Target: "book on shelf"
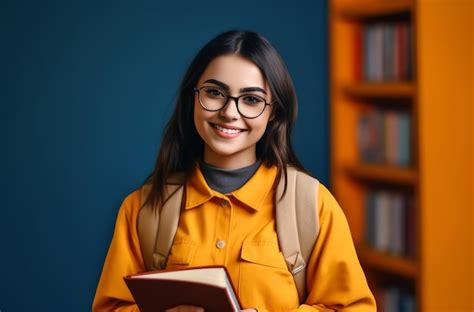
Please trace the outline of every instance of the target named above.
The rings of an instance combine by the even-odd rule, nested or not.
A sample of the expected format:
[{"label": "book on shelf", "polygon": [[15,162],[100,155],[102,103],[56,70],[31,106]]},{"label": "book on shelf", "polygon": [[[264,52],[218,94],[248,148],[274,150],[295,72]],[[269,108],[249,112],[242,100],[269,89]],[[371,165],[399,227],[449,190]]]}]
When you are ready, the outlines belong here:
[{"label": "book on shelf", "polygon": [[406,253],[405,238],[406,230],[407,232],[405,219],[406,209],[406,205],[405,200],[402,194],[398,193],[393,193],[391,200],[390,218],[392,221],[392,233],[390,237],[390,241],[389,245],[392,253],[398,255],[405,255]]},{"label": "book on shelf", "polygon": [[400,81],[412,79],[411,57],[412,52],[411,33],[411,26],[408,21],[388,22],[372,22],[364,23],[360,26],[355,27],[354,32],[354,77],[358,80],[362,80],[374,82],[391,81]]},{"label": "book on shelf", "polygon": [[366,245],[378,251],[388,253],[397,256],[409,257],[413,255],[414,244],[413,229],[414,224],[413,221],[414,216],[411,197],[406,193],[383,190],[372,190],[367,193],[365,212],[366,227],[365,240]]},{"label": "book on shelf", "polygon": [[141,312],[163,311],[181,305],[192,305],[201,307],[208,311],[241,311],[241,305],[225,267],[221,266],[207,266],[186,269],[174,270],[161,270],[148,272],[127,276],[124,279],[134,298]]},{"label": "book on shelf", "polygon": [[386,163],[391,164],[395,164],[397,163],[399,151],[398,147],[400,140],[399,135],[399,120],[395,112],[391,111],[386,111],[384,120],[385,138],[385,159]]},{"label": "book on shelf", "polygon": [[363,41],[362,36],[363,32],[361,24],[357,24],[354,29],[353,45],[354,47],[354,68],[353,66],[354,72],[353,71],[355,81],[362,81],[364,78],[362,73],[363,69],[363,63],[362,65],[363,58],[363,54],[362,56],[363,51],[362,42]]},{"label": "book on shelf", "polygon": [[376,194],[375,219],[375,231],[374,246],[377,250],[382,251],[389,251],[391,248],[390,244],[391,238],[393,234],[393,230],[390,218],[391,212],[391,197],[389,193],[385,191],[381,191]]},{"label": "book on shelf", "polygon": [[377,306],[380,311],[392,311],[415,312],[417,309],[416,300],[413,292],[407,291],[407,290],[396,285],[391,285],[380,288],[376,288],[374,292],[376,297]]},{"label": "book on shelf", "polygon": [[407,114],[399,114],[398,128],[399,134],[398,138],[399,140],[398,145],[399,143],[398,154],[398,162],[403,165],[407,166],[411,164],[411,115]]},{"label": "book on shelf", "polygon": [[370,110],[370,111],[362,113],[359,118],[357,135],[358,133],[358,149],[361,160],[365,163],[384,163],[384,143],[385,145],[383,114],[378,110]]},{"label": "book on shelf", "polygon": [[411,163],[411,117],[408,113],[377,109],[372,109],[361,113],[358,120],[357,139],[358,152],[363,163],[372,163],[393,165],[400,166],[409,166]]}]

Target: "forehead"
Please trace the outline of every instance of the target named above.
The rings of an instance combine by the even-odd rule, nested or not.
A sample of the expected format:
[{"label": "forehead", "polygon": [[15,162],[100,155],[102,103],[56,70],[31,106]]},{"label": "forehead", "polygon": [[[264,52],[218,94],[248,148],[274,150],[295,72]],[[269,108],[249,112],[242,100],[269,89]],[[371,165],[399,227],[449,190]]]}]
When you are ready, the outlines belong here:
[{"label": "forehead", "polygon": [[250,87],[259,87],[269,92],[268,86],[262,73],[258,66],[251,61],[236,54],[220,56],[211,61],[201,76],[197,85],[202,86],[203,82],[209,79],[215,79],[225,83],[229,86],[232,92],[241,88]]}]

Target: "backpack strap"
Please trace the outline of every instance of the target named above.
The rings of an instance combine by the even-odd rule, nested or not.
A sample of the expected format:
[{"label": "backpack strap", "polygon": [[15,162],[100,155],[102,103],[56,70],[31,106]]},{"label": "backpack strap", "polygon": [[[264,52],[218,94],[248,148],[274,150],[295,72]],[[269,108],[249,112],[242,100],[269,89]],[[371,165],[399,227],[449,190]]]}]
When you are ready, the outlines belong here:
[{"label": "backpack strap", "polygon": [[298,292],[299,298],[301,303],[305,302],[307,296],[306,283],[306,266],[319,233],[319,221],[317,205],[317,200],[319,185],[319,181],[312,177],[291,167],[287,167],[287,189],[284,197],[282,197],[284,186],[284,179],[280,179],[276,192],[276,221],[277,233],[280,246],[289,270],[293,275]]},{"label": "backpack strap", "polygon": [[[143,259],[147,270],[151,270],[164,269],[166,266],[166,262],[177,230],[183,195],[184,186],[181,184],[166,184],[165,193],[166,203],[161,207],[154,207],[150,204],[141,207],[138,217],[138,233]],[[151,185],[143,185],[141,193],[141,203],[145,201],[151,189]]]}]

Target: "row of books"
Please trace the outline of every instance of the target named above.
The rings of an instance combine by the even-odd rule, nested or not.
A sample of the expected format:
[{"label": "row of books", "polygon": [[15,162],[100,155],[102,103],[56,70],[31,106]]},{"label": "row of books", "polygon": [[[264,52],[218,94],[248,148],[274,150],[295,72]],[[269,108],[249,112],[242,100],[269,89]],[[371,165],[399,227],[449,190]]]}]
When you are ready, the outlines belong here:
[{"label": "row of books", "polygon": [[392,255],[409,257],[414,255],[415,245],[414,220],[413,197],[408,194],[396,191],[391,191],[383,190],[372,190],[367,193],[365,210],[366,226],[365,240],[367,245],[375,250],[392,254]]},{"label": "row of books", "polygon": [[377,311],[382,312],[415,312],[417,309],[415,297],[412,293],[404,289],[400,288],[396,286],[389,286],[384,288],[376,289],[375,293],[377,304]]},{"label": "row of books", "polygon": [[367,23],[358,28],[356,32],[354,45],[356,54],[355,71],[355,75],[358,80],[375,81],[408,80],[412,78],[412,37],[411,26],[409,22],[405,21],[401,22],[389,22]]},{"label": "row of books", "polygon": [[368,163],[381,163],[402,166],[409,166],[411,163],[411,116],[407,112],[385,111],[375,109],[367,111],[361,113],[358,120],[358,149],[361,161]]}]

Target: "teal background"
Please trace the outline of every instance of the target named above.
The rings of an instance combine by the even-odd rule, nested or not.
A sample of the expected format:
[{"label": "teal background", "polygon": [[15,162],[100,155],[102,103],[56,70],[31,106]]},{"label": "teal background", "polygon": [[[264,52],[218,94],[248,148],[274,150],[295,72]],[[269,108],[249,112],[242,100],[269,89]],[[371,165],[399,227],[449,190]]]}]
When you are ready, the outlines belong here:
[{"label": "teal background", "polygon": [[300,103],[299,119],[294,135],[295,148],[304,165],[323,182],[327,184],[329,175],[327,49],[327,1],[287,1],[279,0],[219,2],[182,0],[170,2],[148,1],[19,1],[4,1],[0,4],[1,34],[1,77],[0,107],[2,142],[0,157],[1,170],[0,259],[0,308],[2,312],[25,311],[89,311],[111,235],[117,211],[124,196],[140,185],[152,168],[164,125],[170,114],[180,79],[193,56],[202,45],[218,33],[233,28],[256,30],[271,40],[285,60],[295,83]]}]

